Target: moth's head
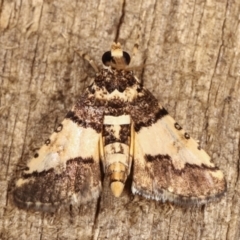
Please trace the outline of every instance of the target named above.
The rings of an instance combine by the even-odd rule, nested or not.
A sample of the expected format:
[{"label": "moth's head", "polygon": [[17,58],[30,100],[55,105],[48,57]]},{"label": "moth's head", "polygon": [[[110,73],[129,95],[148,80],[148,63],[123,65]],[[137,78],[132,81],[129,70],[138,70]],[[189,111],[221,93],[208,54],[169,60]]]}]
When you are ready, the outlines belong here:
[{"label": "moth's head", "polygon": [[105,66],[110,66],[116,69],[125,69],[129,64],[131,59],[129,54],[127,52],[123,51],[120,43],[113,43],[111,47],[111,51],[108,51],[104,53],[102,57],[102,61]]}]

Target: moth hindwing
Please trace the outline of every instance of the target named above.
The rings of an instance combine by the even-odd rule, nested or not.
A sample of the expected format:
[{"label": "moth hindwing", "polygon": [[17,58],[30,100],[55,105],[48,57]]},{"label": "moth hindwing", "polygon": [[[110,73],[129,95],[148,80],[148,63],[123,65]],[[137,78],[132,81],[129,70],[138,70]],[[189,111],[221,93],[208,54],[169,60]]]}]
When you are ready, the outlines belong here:
[{"label": "moth hindwing", "polygon": [[111,50],[102,56],[105,67],[97,73],[93,84],[89,86],[62,122],[29,163],[21,178],[16,183],[16,187],[13,193],[13,198],[17,206],[24,208],[31,208],[36,210],[51,211],[56,209],[62,203],[79,204],[98,198],[101,192],[101,177],[100,162],[102,163],[104,174],[109,180],[109,185],[114,196],[119,197],[123,190],[127,178],[132,174],[132,192],[152,199],[183,204],[203,204],[220,196],[226,191],[226,183],[222,172],[212,163],[208,154],[203,150],[197,144],[167,112],[158,102],[156,98],[140,84],[128,66],[130,59],[129,55],[123,51],[120,44],[113,44]]}]

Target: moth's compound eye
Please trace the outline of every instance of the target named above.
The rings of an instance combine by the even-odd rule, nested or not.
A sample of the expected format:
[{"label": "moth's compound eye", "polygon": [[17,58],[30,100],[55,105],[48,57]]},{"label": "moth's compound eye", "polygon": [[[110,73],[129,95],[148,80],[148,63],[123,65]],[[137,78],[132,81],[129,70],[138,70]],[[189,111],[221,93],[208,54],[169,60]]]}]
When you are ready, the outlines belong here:
[{"label": "moth's compound eye", "polygon": [[130,65],[129,64],[131,60],[131,57],[130,56],[127,52],[123,51],[123,58],[125,59],[126,65]]},{"label": "moth's compound eye", "polygon": [[102,57],[102,60],[103,64],[107,66],[108,65],[110,65],[108,63],[113,61],[111,54],[111,51],[108,51],[104,53]]},{"label": "moth's compound eye", "polygon": [[[110,64],[108,63],[113,63],[117,64],[116,63],[114,59],[111,54],[111,51],[108,51],[104,53],[102,57],[102,61],[105,66],[107,66]],[[123,58],[125,61],[126,65],[129,65],[131,59],[130,56],[127,52],[123,51]]]}]

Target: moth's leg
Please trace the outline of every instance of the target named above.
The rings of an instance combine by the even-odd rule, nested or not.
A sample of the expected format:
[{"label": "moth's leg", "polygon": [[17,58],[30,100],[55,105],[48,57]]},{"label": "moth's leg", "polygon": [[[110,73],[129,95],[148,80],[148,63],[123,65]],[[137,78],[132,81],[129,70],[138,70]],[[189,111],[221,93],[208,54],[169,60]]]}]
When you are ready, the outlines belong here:
[{"label": "moth's leg", "polygon": [[99,144],[99,148],[100,158],[104,167],[104,171],[105,169],[105,160],[104,162],[105,159],[104,150],[103,137],[101,133]]},{"label": "moth's leg", "polygon": [[95,71],[95,72],[99,72],[98,66],[97,65],[93,59],[87,54],[83,52],[79,51],[76,51],[81,57],[87,61],[88,61],[88,62],[92,67]]},{"label": "moth's leg", "polygon": [[134,58],[138,52],[139,46],[139,33],[136,40],[136,43],[135,41],[134,46],[131,54],[132,58],[133,60]]},{"label": "moth's leg", "polygon": [[130,141],[130,145],[129,158],[130,158],[129,162],[130,162],[129,166],[129,170],[128,175],[129,175],[131,170],[132,164],[132,163],[134,156],[133,157],[134,153],[134,144],[135,136],[134,132],[135,134],[134,128],[134,124],[132,120],[131,122],[131,126]]}]

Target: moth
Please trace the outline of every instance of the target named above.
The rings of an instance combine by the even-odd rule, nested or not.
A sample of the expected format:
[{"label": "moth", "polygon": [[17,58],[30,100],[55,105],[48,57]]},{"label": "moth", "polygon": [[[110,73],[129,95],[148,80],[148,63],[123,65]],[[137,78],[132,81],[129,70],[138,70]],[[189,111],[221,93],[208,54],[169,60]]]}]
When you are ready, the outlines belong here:
[{"label": "moth", "polygon": [[16,205],[21,208],[48,211],[56,210],[61,204],[81,204],[100,197],[102,186],[102,175],[107,178],[112,194],[116,197],[120,197],[128,177],[132,176],[131,190],[133,194],[139,194],[147,198],[181,204],[204,204],[223,195],[226,190],[226,183],[223,173],[215,166],[206,152],[202,150],[196,141],[192,139],[158,102],[156,98],[146,89],[142,85],[129,68],[130,55],[124,51],[119,43],[114,43],[109,51],[103,54],[102,59],[104,66],[96,75],[94,82],[89,86],[66,116],[63,121],[40,149],[29,162],[20,179],[16,182],[16,186],[13,192],[13,198]]}]

